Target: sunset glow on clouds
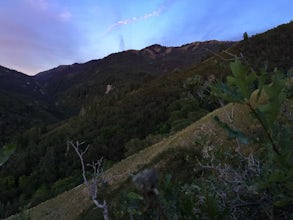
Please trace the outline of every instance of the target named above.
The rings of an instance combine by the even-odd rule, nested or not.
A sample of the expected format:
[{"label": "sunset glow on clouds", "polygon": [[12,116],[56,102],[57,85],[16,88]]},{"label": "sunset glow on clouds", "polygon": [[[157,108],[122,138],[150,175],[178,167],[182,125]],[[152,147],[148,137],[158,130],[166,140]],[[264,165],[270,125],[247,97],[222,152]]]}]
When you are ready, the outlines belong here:
[{"label": "sunset glow on clouds", "polygon": [[293,5],[291,0],[266,1],[262,0],[256,1],[249,0],[243,1],[229,0],[225,1],[209,0],[184,0],[180,1],[170,0],[156,0],[146,1],[124,0],[117,1],[113,0],[104,1],[94,0],[73,1],[67,0],[0,0],[0,65],[29,74],[35,74],[62,64],[71,64],[75,62],[85,62],[92,59],[99,59],[111,53],[129,49],[139,49],[156,43],[168,46],[177,46],[187,43],[212,39],[223,40],[240,40],[244,31],[251,35],[262,32],[283,23],[286,23],[293,19],[292,11]]}]

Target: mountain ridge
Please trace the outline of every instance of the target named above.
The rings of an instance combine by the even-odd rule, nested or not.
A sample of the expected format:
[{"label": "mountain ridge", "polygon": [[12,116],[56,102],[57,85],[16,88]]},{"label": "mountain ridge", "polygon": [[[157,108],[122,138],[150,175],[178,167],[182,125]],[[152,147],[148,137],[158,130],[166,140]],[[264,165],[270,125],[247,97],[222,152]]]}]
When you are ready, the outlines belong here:
[{"label": "mountain ridge", "polygon": [[[116,88],[127,81],[132,81],[133,84],[141,84],[143,80],[150,80],[162,75],[167,74],[176,69],[183,69],[191,65],[199,62],[207,57],[212,55],[211,51],[215,53],[234,44],[234,42],[209,41],[207,42],[198,42],[186,45],[182,47],[170,47],[156,46],[161,52],[156,52],[156,57],[154,57],[154,46],[150,46],[140,50],[130,50],[112,54],[102,59],[89,61],[85,63],[62,66],[37,74],[35,78],[42,86],[48,96],[53,97],[52,102],[64,103],[62,105],[70,106],[78,112],[82,105],[94,96],[99,96],[103,95],[108,84],[113,84]],[[192,47],[197,48],[189,51],[183,48]],[[160,50],[171,50],[171,53],[164,53]],[[78,102],[72,100],[77,98],[82,100]],[[67,99],[69,102],[65,100],[64,95],[71,98]]]},{"label": "mountain ridge", "polygon": [[[256,69],[261,69],[266,60],[275,62],[277,64],[283,62],[284,70],[293,66],[289,61],[293,55],[292,45],[288,45],[286,40],[288,36],[292,36],[291,30],[293,23],[281,27],[268,32],[263,36],[252,36],[247,40],[235,43],[229,48],[217,48],[220,52],[205,51],[207,56],[201,56],[201,62],[188,63],[193,59],[191,53],[188,54],[190,60],[185,60],[187,56],[169,56],[173,52],[159,45],[152,45],[137,55],[138,51],[133,51],[116,54],[103,61],[106,68],[95,68],[95,61],[91,62],[87,69],[80,64],[72,65],[82,69],[68,80],[64,78],[51,85],[55,95],[52,99],[54,106],[62,106],[74,105],[77,110],[73,116],[67,116],[66,120],[50,125],[38,125],[25,132],[18,139],[13,139],[18,147],[16,152],[0,172],[0,181],[0,192],[1,198],[5,198],[13,204],[10,213],[15,212],[16,208],[29,202],[34,206],[68,187],[78,183],[80,175],[79,164],[74,153],[66,151],[66,140],[73,140],[87,141],[91,146],[86,159],[89,161],[97,159],[96,155],[102,155],[109,163],[108,167],[148,146],[152,145],[169,136],[175,135],[179,131],[208,113],[219,107],[217,100],[213,99],[205,89],[213,81],[209,79],[224,79],[230,72],[228,65],[229,61],[242,52],[253,61],[253,54],[257,54],[254,59],[257,59]],[[197,44],[183,46],[182,53],[190,52]],[[80,82],[76,76],[84,70],[86,77]],[[65,89],[57,90],[66,82],[70,84],[70,80],[74,83]],[[105,94],[106,86],[110,84],[114,87],[109,93]],[[262,51],[272,51],[276,53],[261,56]],[[21,195],[25,198],[23,203],[13,195]],[[143,56],[147,57],[142,64],[136,64]],[[190,135],[182,136],[182,142],[190,139]],[[286,50],[286,57],[282,57],[282,50]],[[177,68],[179,63],[186,67]],[[287,34],[277,34],[281,30]],[[69,184],[59,186],[60,182]],[[62,71],[68,67],[61,66]],[[264,43],[259,39],[266,38]],[[127,56],[119,60],[123,54]],[[156,56],[159,58],[154,60],[152,56]],[[163,72],[165,68],[169,68],[167,72]],[[15,163],[24,165],[19,167]],[[168,54],[168,60],[164,54]],[[119,66],[119,62],[124,64]]]}]

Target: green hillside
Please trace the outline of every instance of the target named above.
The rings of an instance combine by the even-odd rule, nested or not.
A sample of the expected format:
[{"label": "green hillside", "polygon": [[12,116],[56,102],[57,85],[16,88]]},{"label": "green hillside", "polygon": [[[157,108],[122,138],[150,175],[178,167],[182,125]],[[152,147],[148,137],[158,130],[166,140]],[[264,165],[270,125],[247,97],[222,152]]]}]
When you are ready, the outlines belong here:
[{"label": "green hillside", "polygon": [[[132,185],[129,175],[137,172],[145,167],[156,167],[159,172],[160,188],[163,192],[157,199],[163,219],[169,219],[167,213],[175,213],[180,217],[189,215],[196,204],[200,207],[199,214],[206,215],[210,218],[223,218],[229,212],[218,202],[222,197],[206,192],[207,180],[215,186],[217,176],[214,172],[203,169],[211,162],[208,158],[214,151],[215,163],[227,163],[232,167],[237,165],[237,161],[243,161],[239,167],[241,172],[250,153],[256,153],[255,158],[262,162],[267,156],[260,140],[264,140],[266,136],[277,138],[283,137],[269,126],[278,113],[277,108],[281,102],[276,102],[275,92],[270,93],[268,84],[264,89],[268,94],[270,106],[262,107],[253,114],[260,114],[256,121],[251,116],[245,102],[239,101],[237,86],[241,87],[240,91],[250,92],[272,81],[278,91],[286,86],[279,87],[277,76],[283,77],[292,67],[293,54],[291,44],[293,22],[258,35],[250,37],[227,48],[231,43],[210,42],[186,45],[175,49],[154,45],[140,51],[128,51],[110,56],[103,60],[69,66],[64,66],[38,75],[37,81],[50,96],[48,102],[52,109],[58,109],[57,113],[63,113],[67,119],[51,124],[49,122],[36,125],[10,141],[17,145],[17,150],[0,170],[0,212],[3,218],[29,207],[31,219],[91,219],[102,216],[100,210],[92,209],[90,200],[84,195],[86,192],[83,186],[75,187],[82,183],[80,164],[74,151],[66,146],[67,141],[84,141],[91,146],[85,156],[85,161],[92,161],[103,155],[104,159],[105,178],[110,186],[102,189],[102,196],[108,201],[110,214],[115,219],[124,219],[128,215],[140,216],[144,213],[144,219],[152,219],[157,214],[149,206],[149,202],[141,197]],[[226,76],[231,74],[229,63],[237,56],[245,63],[250,63],[257,72],[257,80],[251,75],[251,84],[235,84],[230,88],[221,83],[216,93],[233,96],[221,104],[228,101],[239,102],[245,105],[231,105],[221,108],[218,97],[211,93],[210,85],[222,80],[226,82]],[[284,138],[284,146],[290,142],[292,102],[282,105],[282,116],[276,129],[282,127],[289,138]],[[293,209],[286,195],[283,200],[279,198],[271,200],[278,202],[277,212],[267,216],[281,216]],[[285,168],[290,171],[287,177],[283,177],[282,165],[276,178],[290,190],[280,193],[290,192],[291,165]],[[280,189],[275,186],[276,192],[272,190],[273,181],[264,186],[274,196]],[[198,203],[192,199],[200,195],[206,201],[210,199],[211,203]],[[254,215],[262,217],[274,204],[267,207],[261,207],[263,211]],[[188,52],[198,48],[200,56],[194,57]],[[114,87],[105,95],[106,86],[110,84]],[[292,98],[292,87],[289,86],[287,98]],[[108,63],[104,69],[97,69],[102,62]],[[199,195],[187,196],[200,189]],[[172,194],[178,195],[178,199],[167,197]],[[235,154],[235,149],[241,148],[241,154]],[[279,66],[282,74],[273,70]],[[248,194],[247,201],[251,201],[252,194]],[[273,174],[275,166],[269,163]],[[56,75],[58,71],[63,71],[64,75]],[[185,201],[186,205],[180,205],[178,201]],[[268,111],[272,106],[276,108],[273,112]],[[244,77],[242,83],[250,80]],[[228,83],[236,82],[228,78]],[[265,133],[261,127],[270,131]],[[253,212],[254,207],[246,209]],[[239,67],[242,72],[247,68]],[[43,115],[47,120],[50,115]],[[267,116],[271,120],[264,121]],[[272,141],[268,145],[276,145]],[[276,133],[278,137],[270,136]],[[234,205],[223,203],[230,207]]]},{"label": "green hillside", "polygon": [[[195,157],[190,161],[186,161],[186,156],[200,154],[202,147],[194,142],[201,141],[202,137],[206,137],[213,138],[209,141],[212,143],[222,143],[217,147],[221,148],[225,147],[225,142],[229,142],[229,140],[222,129],[216,124],[212,117],[216,115],[226,121],[227,119],[225,112],[231,112],[234,108],[236,123],[247,129],[247,125],[251,124],[251,121],[247,120],[247,124],[243,125],[242,119],[247,113],[249,111],[241,106],[229,105],[219,109],[207,115],[181,131],[167,138],[162,141],[143,150],[117,163],[105,172],[103,177],[110,180],[109,183],[109,195],[123,185],[123,183],[129,179],[131,174],[135,173],[144,167],[157,166],[160,170],[163,179],[163,173],[168,173],[177,174],[175,173],[184,167],[175,167],[182,163],[186,166],[197,166],[193,164]],[[92,206],[91,202],[87,196],[87,192],[84,186],[80,185],[73,189],[63,193],[54,198],[43,203],[29,210],[31,219],[74,219]],[[220,142],[215,135],[222,137],[224,138]],[[98,219],[100,214],[99,212],[97,217]],[[189,172],[184,175],[188,176]]]},{"label": "green hillside", "polygon": [[[16,152],[0,172],[3,179],[1,183],[1,197],[5,202],[4,207],[10,206],[9,210],[16,210],[21,206],[29,203],[33,206],[55,195],[62,191],[80,183],[79,164],[73,152],[66,153],[66,140],[84,140],[96,147],[90,149],[89,160],[93,159],[95,155],[103,155],[107,162],[108,167],[125,157],[153,143],[157,142],[166,136],[179,130],[192,123],[217,106],[211,99],[211,105],[200,106],[203,104],[193,99],[187,99],[188,89],[183,87],[184,79],[194,74],[190,71],[175,70],[170,73],[134,84],[130,75],[129,80],[115,86],[109,94],[97,95],[93,91],[91,101],[84,102],[80,114],[61,122],[49,125],[37,125],[13,140],[17,145]],[[51,184],[58,183],[60,179],[67,181],[72,181],[70,185],[65,185],[56,189]],[[21,162],[23,166],[17,168],[15,161]],[[198,83],[203,84],[208,80],[203,78]],[[31,186],[27,188],[22,187],[23,184]],[[142,80],[137,76],[136,80]]]},{"label": "green hillside", "polygon": [[36,125],[40,125],[52,123],[58,121],[60,118],[56,111],[44,101],[46,97],[42,88],[33,78],[22,73],[12,70],[0,66],[0,146],[2,146],[10,141],[18,135],[30,128]]},{"label": "green hillside", "polygon": [[63,65],[47,71],[39,73],[35,76],[28,76],[22,73],[0,66],[0,115],[1,119],[0,124],[0,144],[2,145],[17,137],[17,135],[36,125],[44,127],[55,122],[61,121],[77,115],[83,110],[90,108],[92,104],[104,98],[107,85],[111,85],[115,89],[115,93],[119,93],[121,97],[149,82],[161,76],[168,74],[174,70],[188,67],[199,62],[203,59],[212,55],[210,51],[217,52],[226,48],[233,44],[233,42],[227,42],[210,41],[193,43],[180,47],[165,47],[158,45],[154,45],[138,51],[132,50],[114,54],[99,60],[94,60],[81,64]]},{"label": "green hillside", "polygon": [[[198,164],[198,159],[203,161],[210,160],[205,154],[207,148],[210,155],[214,152],[220,151],[219,156],[225,152],[229,152],[233,153],[237,148],[236,140],[230,138],[214,119],[215,116],[219,117],[222,121],[234,126],[243,132],[250,133],[257,132],[259,128],[254,118],[249,116],[249,110],[246,106],[237,104],[229,104],[210,113],[191,125],[179,132],[165,139],[160,142],[140,151],[117,163],[109,169],[105,171],[102,178],[109,183],[105,188],[101,188],[100,196],[107,200],[110,208],[110,214],[114,219],[118,219],[119,214],[123,211],[124,206],[119,203],[119,196],[127,200],[127,197],[124,192],[134,190],[131,181],[131,175],[146,167],[156,167],[159,172],[160,181],[164,181],[165,176],[171,175],[174,189],[180,185],[189,184],[197,179],[202,179],[205,172]],[[79,185],[73,189],[65,192],[23,213],[24,216],[30,216],[31,219],[102,219],[101,211],[96,209],[89,198],[88,192],[84,185]],[[255,144],[242,145],[241,150],[245,155],[249,155],[249,153],[258,151]],[[238,160],[229,162],[231,166],[236,166]],[[227,114],[233,114],[233,123],[227,115]],[[16,219],[12,216],[10,219]],[[212,175],[208,173],[204,175]]]}]

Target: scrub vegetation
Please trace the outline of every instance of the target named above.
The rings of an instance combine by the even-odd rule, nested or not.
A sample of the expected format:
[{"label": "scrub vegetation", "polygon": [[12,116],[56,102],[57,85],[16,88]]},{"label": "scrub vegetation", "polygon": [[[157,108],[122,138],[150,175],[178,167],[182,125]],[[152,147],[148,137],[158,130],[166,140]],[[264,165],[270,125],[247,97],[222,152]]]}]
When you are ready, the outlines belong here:
[{"label": "scrub vegetation", "polygon": [[[46,80],[51,83],[42,88],[56,98],[44,102],[37,98],[32,102],[33,95],[28,99],[32,103],[27,109],[42,109],[32,124],[2,138],[0,176],[0,217],[4,218],[19,212],[19,216],[34,219],[105,219],[106,214],[112,219],[214,219],[291,219],[293,211],[292,125],[292,55],[293,23],[291,22],[259,35],[252,36],[240,42],[231,43],[211,42],[205,44],[207,53],[203,53],[192,62],[192,55],[183,65],[182,55],[196,44],[184,45],[180,53],[155,45],[156,57],[147,58],[152,46],[139,52],[129,51],[116,54],[98,62],[104,69],[95,68],[95,61],[83,65],[76,64],[39,75],[38,87]],[[79,185],[91,178],[93,168],[85,165],[103,157],[103,164],[99,163],[98,175],[102,182],[96,180],[94,198],[88,190],[92,184]],[[145,174],[154,169],[156,173],[156,181],[152,181],[151,187],[137,187],[135,177]],[[65,71],[64,75],[72,84],[65,84],[63,89],[57,76],[55,71]],[[96,209],[95,200],[108,209]],[[77,152],[82,153],[83,169],[77,156]],[[106,86],[112,84],[112,90],[105,95]],[[10,115],[4,104],[2,115]],[[8,103],[7,92],[3,96],[3,103]],[[77,151],[72,147],[81,142]],[[28,118],[21,116],[20,124]],[[174,65],[176,59],[182,62]],[[40,116],[47,119],[40,122]],[[150,177],[139,180],[149,181]],[[161,62],[160,69],[155,68]],[[134,58],[135,63],[129,63]]]}]

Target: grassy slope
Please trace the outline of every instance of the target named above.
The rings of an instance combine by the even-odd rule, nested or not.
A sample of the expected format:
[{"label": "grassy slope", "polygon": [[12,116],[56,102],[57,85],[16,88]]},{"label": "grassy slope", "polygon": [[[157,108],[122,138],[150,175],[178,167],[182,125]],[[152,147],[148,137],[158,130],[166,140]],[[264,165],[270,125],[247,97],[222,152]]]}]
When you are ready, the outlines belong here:
[{"label": "grassy slope", "polygon": [[[105,173],[107,179],[111,179],[110,184],[109,191],[117,188],[127,179],[130,173],[134,173],[144,166],[153,165],[155,161],[161,162],[158,159],[167,151],[172,148],[179,152],[180,147],[198,147],[194,144],[194,140],[202,135],[209,136],[208,134],[212,134],[214,139],[221,140],[217,146],[224,146],[227,140],[222,140],[226,136],[221,129],[218,128],[211,118],[211,114],[220,114],[224,118],[226,118],[226,112],[231,112],[231,105],[212,113],[178,133],[169,138],[134,155],[126,159],[115,165]],[[86,192],[83,187],[78,187],[74,189],[59,195],[56,198],[49,200],[30,210],[32,220],[33,219],[74,219],[91,206],[91,202],[86,197]],[[220,78],[224,76],[227,69],[220,64],[214,56],[199,65],[194,70],[193,68],[185,72],[186,75],[191,75],[195,73],[199,73],[214,74]],[[236,107],[233,114],[239,119],[233,119],[237,127],[241,124],[246,127],[240,119],[247,118],[247,110],[244,108],[240,108]],[[225,58],[232,58],[224,53],[219,54]],[[249,120],[245,121],[246,125],[251,124]],[[235,143],[229,142],[232,143],[235,147]],[[253,127],[257,127],[254,124]]]},{"label": "grassy slope", "polygon": [[[206,135],[211,134],[213,139],[217,139],[221,136],[221,145],[223,146],[228,141],[232,141],[225,138],[226,136],[221,128],[214,122],[213,117],[216,115],[226,122],[227,120],[227,113],[231,113],[234,112],[234,123],[242,126],[243,129],[247,128],[251,121],[247,120],[243,123],[242,118],[247,115],[247,109],[242,106],[230,104],[222,108],[216,110],[210,113],[193,124],[172,136],[129,157],[116,164],[111,168],[105,172],[105,178],[109,183],[109,190],[111,191],[115,189],[128,179],[129,175],[136,172],[140,169],[151,164],[155,166],[154,161],[163,162],[157,159],[164,154],[163,153],[171,149],[178,151],[183,148],[194,148],[196,150],[197,146],[193,143],[202,135]],[[90,208],[92,204],[87,195],[87,191],[83,185],[82,185],[61,194],[54,198],[42,203],[39,205],[29,210],[31,219],[75,219],[86,210]],[[7,218],[11,220],[18,218],[14,217]]]}]

